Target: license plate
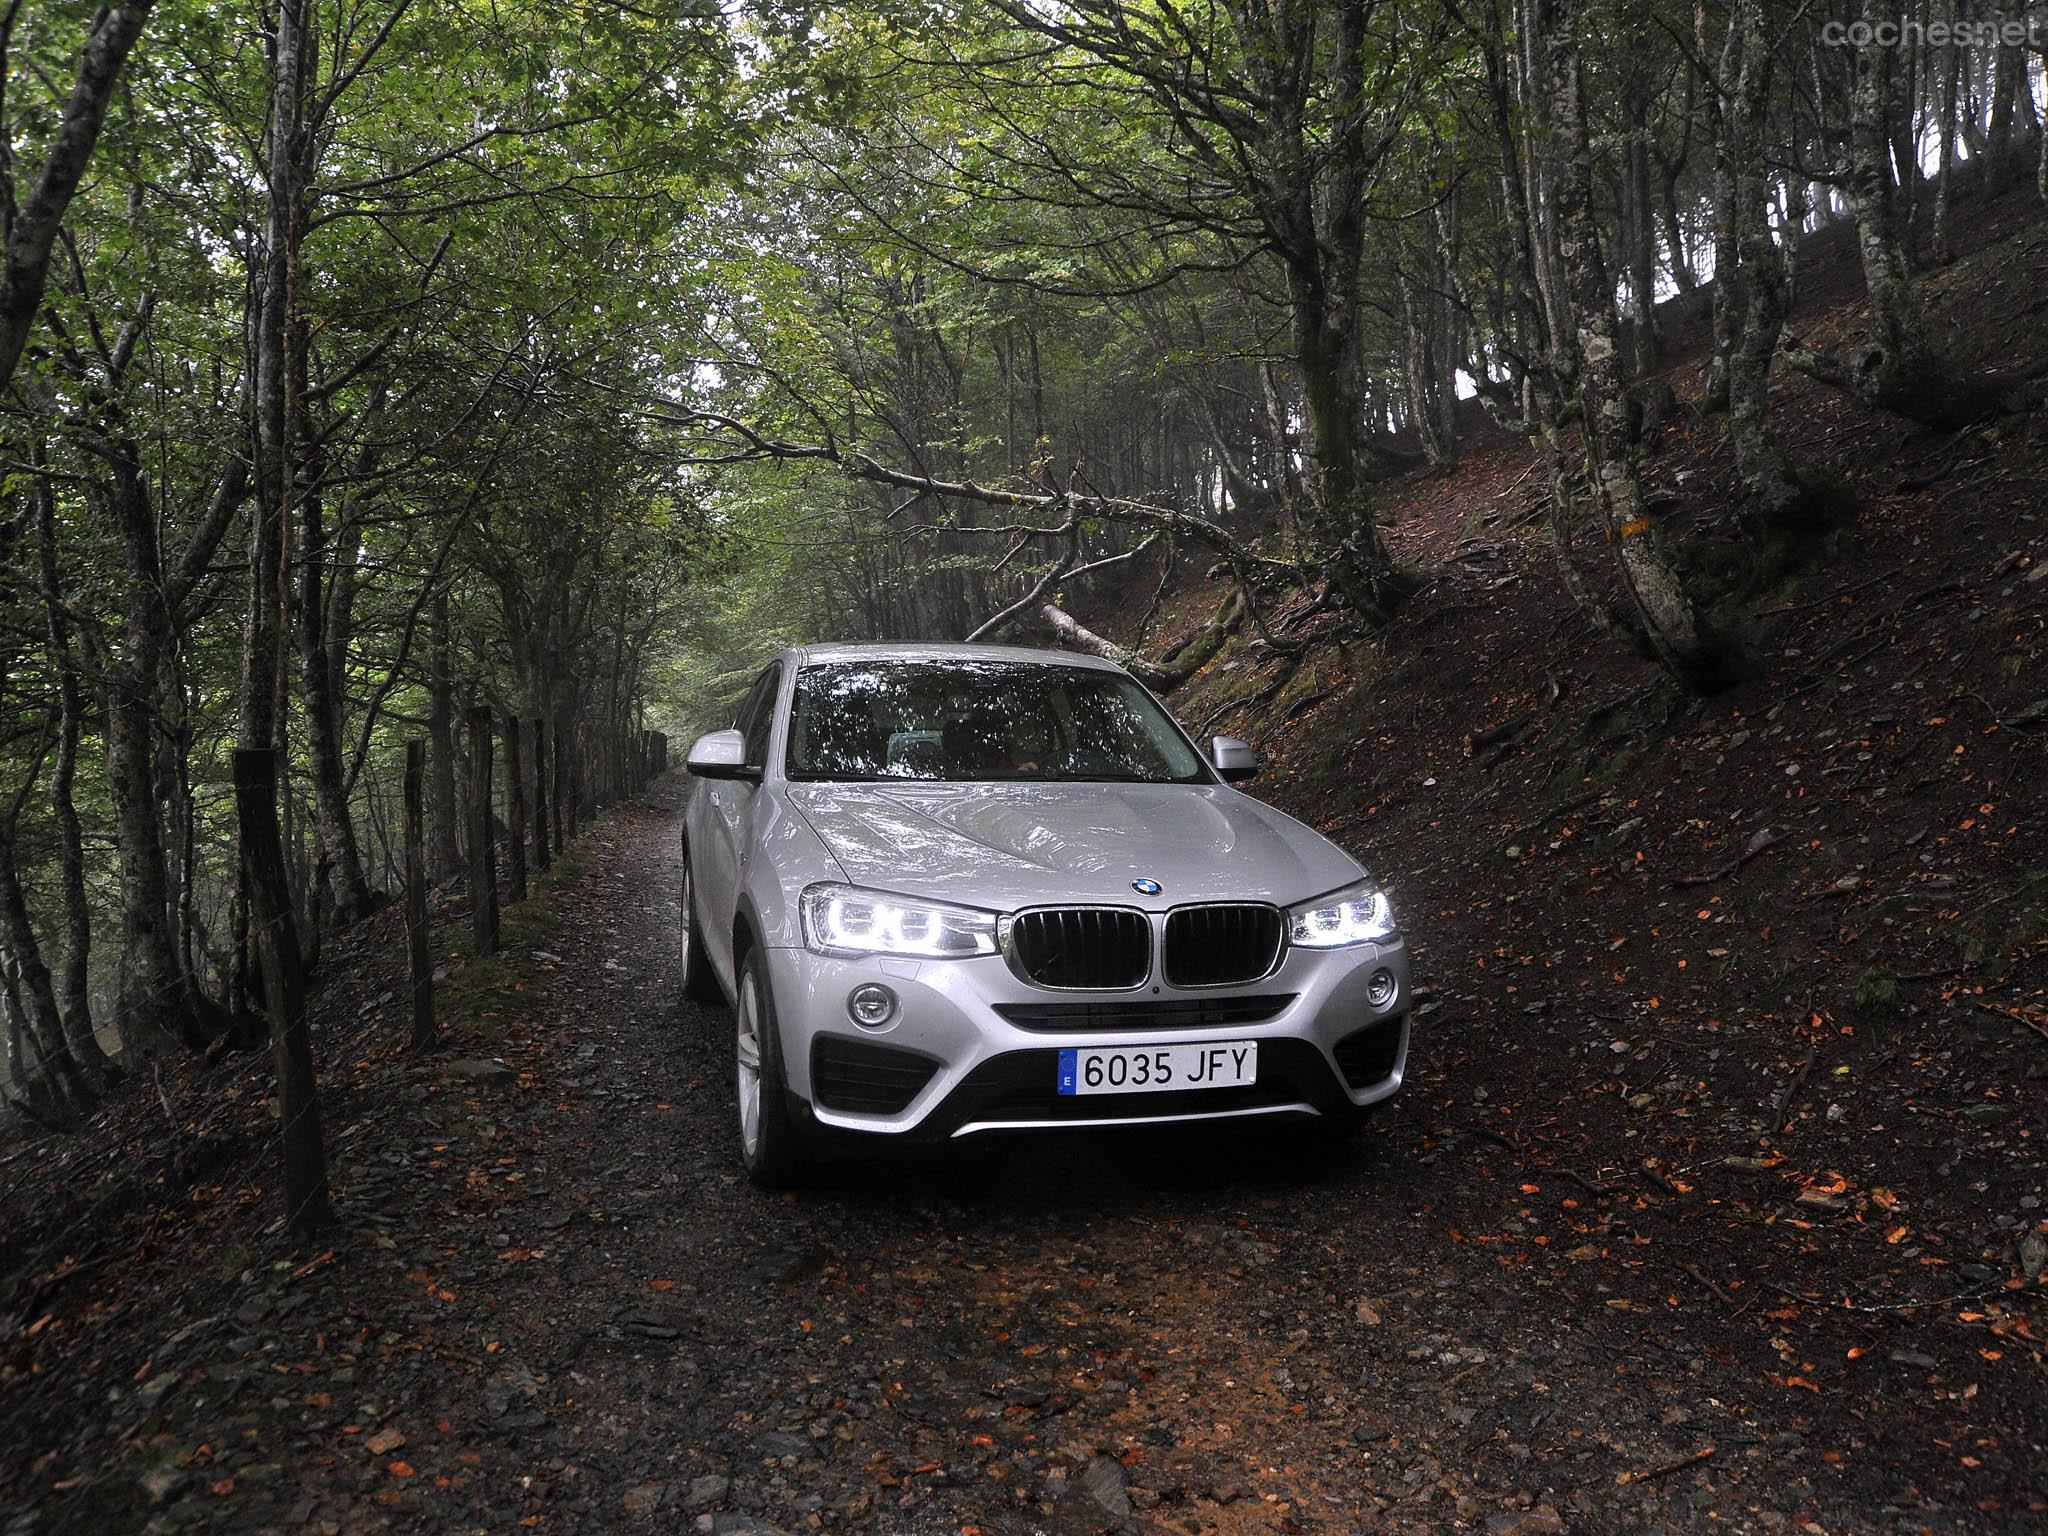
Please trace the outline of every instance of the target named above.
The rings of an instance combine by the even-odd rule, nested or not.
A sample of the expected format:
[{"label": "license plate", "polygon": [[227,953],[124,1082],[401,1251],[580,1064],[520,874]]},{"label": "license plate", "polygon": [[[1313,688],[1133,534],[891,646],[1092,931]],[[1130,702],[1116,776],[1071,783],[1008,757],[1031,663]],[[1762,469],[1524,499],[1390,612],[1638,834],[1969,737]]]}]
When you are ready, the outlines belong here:
[{"label": "license plate", "polygon": [[1251,1085],[1257,1078],[1257,1041],[1243,1040],[1128,1047],[1062,1049],[1059,1053],[1058,1092],[1061,1096],[1193,1090]]}]

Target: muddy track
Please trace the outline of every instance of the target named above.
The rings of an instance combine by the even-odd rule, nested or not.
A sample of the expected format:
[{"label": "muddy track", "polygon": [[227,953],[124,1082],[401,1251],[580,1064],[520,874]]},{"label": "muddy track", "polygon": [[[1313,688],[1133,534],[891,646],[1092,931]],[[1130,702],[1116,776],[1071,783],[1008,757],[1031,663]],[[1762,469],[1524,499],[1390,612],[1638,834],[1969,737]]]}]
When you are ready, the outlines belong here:
[{"label": "muddy track", "polygon": [[[1347,1154],[1318,1157],[1287,1136],[1047,1139],[941,1162],[842,1168],[799,1196],[765,1197],[736,1173],[727,1015],[679,1004],[674,929],[678,787],[600,824],[499,1053],[515,1077],[497,1083],[415,1068],[411,1098],[372,1135],[339,1137],[336,1193],[351,1229],[324,1263],[259,1266],[157,1355],[158,1394],[118,1393],[105,1442],[24,1531],[167,1529],[996,1532],[1583,1531],[2009,1529],[2031,1496],[2023,1439],[1982,1453],[1970,1486],[1929,1481],[1928,1437],[1967,1436],[1977,1406],[1931,1397],[1911,1362],[1852,1402],[1766,1386],[1793,1368],[1684,1272],[1697,1251],[1647,1233],[1658,1211],[1519,1169],[1509,1147],[1443,1133],[1430,1070]],[[1883,1346],[1928,1360],[1956,1345],[1903,1326]]]}]

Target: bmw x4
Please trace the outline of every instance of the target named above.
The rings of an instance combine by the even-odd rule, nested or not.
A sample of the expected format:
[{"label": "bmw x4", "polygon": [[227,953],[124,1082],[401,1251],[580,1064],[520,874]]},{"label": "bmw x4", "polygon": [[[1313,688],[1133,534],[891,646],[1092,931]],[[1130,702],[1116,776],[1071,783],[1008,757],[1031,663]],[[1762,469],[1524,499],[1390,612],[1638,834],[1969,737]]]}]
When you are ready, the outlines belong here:
[{"label": "bmw x4", "polygon": [[740,1154],[756,1183],[783,1186],[838,1137],[897,1143],[1094,1127],[1289,1119],[1344,1133],[1401,1085],[1409,1043],[1410,963],[1386,896],[1352,857],[1316,832],[1231,786],[1258,771],[1251,748],[1224,736],[1202,752],[1146,688],[1114,663],[1070,654],[980,645],[831,645],[788,650],[758,675],[730,728],[703,735],[690,748],[681,909],[686,995],[732,1006]]}]

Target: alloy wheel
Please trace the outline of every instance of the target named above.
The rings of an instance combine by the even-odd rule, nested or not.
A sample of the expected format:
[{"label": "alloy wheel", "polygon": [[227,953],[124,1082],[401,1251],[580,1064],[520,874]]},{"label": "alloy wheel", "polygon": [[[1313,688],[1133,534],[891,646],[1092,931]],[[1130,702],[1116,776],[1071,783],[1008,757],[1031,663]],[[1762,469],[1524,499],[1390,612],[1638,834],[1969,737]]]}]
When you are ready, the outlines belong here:
[{"label": "alloy wheel", "polygon": [[741,1141],[746,1156],[751,1158],[757,1153],[760,1137],[762,1096],[761,1014],[758,987],[750,970],[743,975],[736,1008],[736,1080]]}]

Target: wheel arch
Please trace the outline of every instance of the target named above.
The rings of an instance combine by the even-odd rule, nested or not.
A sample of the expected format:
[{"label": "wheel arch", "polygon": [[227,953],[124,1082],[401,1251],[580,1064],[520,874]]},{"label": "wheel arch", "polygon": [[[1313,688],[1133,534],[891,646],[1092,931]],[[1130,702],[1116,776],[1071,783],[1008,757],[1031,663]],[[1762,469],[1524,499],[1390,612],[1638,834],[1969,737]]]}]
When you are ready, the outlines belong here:
[{"label": "wheel arch", "polygon": [[734,977],[734,991],[737,992],[739,978],[751,952],[761,942],[759,922],[751,901],[743,896],[736,911],[732,931],[732,965]]}]

